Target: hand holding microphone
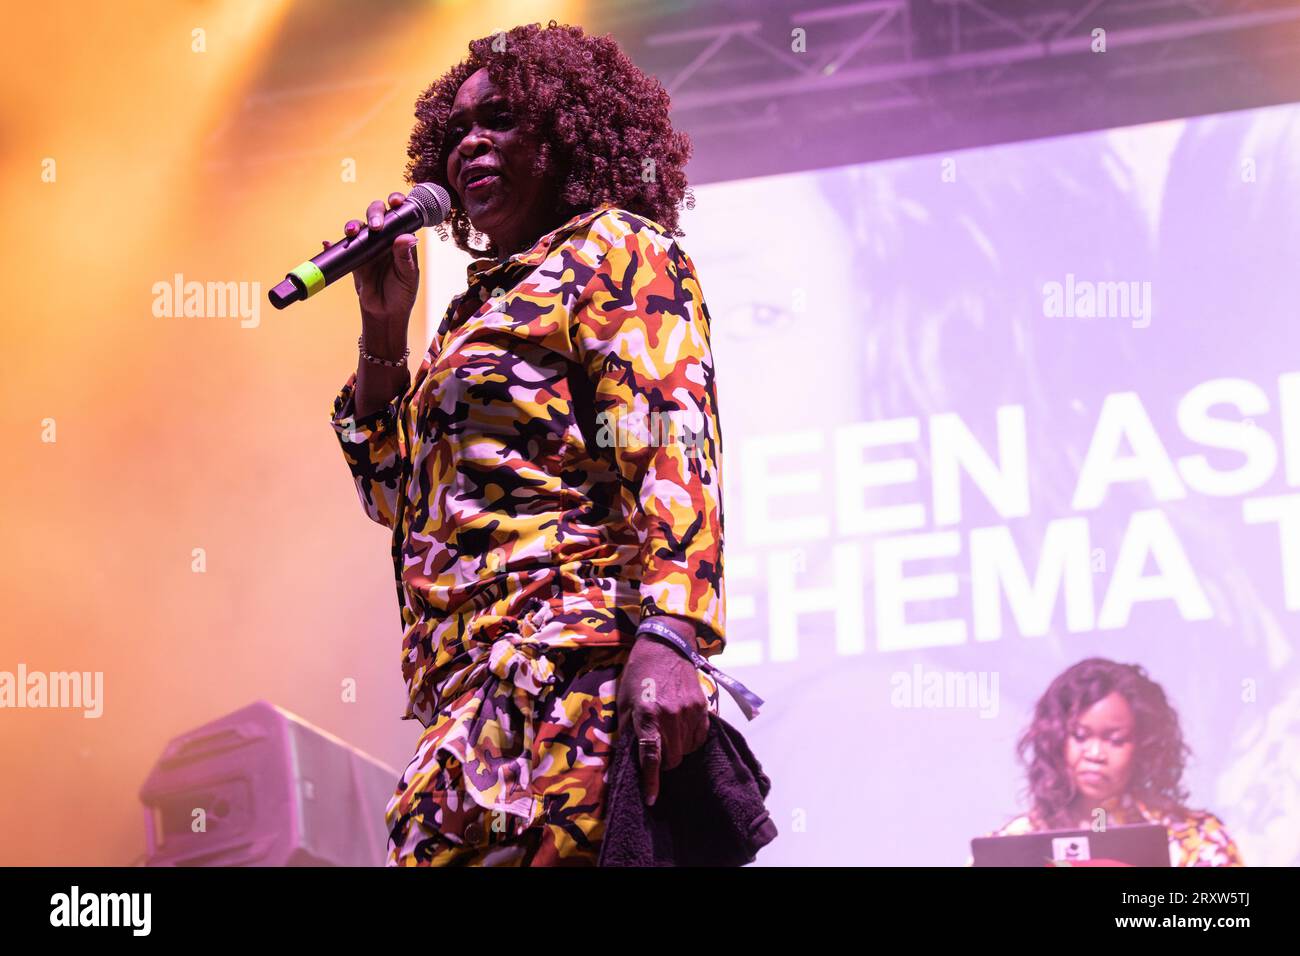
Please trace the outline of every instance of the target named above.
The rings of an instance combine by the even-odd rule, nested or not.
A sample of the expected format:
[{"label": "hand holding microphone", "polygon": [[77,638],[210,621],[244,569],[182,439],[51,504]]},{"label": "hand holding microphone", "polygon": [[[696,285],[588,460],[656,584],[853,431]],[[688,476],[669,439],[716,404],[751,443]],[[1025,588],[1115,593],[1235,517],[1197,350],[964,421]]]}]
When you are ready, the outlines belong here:
[{"label": "hand holding microphone", "polygon": [[311,296],[343,275],[352,273],[361,309],[363,345],[356,375],[355,414],[364,418],[385,405],[405,388],[410,378],[405,362],[408,327],[420,280],[414,233],[426,226],[438,225],[450,212],[449,194],[436,184],[418,184],[406,195],[391,192],[386,203],[378,199],[368,206],[365,223],[354,219],[345,224],[343,239],[336,242],[322,241],[322,251],[290,272],[284,280],[269,292],[269,299],[278,310]]},{"label": "hand holding microphone", "polygon": [[[414,306],[419,284],[419,271],[416,250],[419,240],[415,233],[402,233],[391,242],[391,254],[377,255],[351,270],[362,314],[368,325],[399,330],[402,334],[390,337],[404,342],[406,325]],[[365,223],[354,219],[345,224],[343,242],[355,241],[364,228],[372,234],[381,230],[386,213],[383,200],[377,200],[368,205]],[[398,209],[406,199],[401,192],[394,192],[388,196],[388,209]],[[335,243],[323,241],[323,249],[328,251]],[[387,353],[393,351],[380,341],[379,345]]]},{"label": "hand holding microphone", "polygon": [[[366,225],[354,219],[346,225],[344,239],[334,243],[324,242],[324,251],[289,272],[285,279],[268,293],[271,302],[278,310],[311,296],[345,274],[352,272],[364,312],[374,306],[376,316],[395,313],[406,302],[406,315],[410,311],[418,284],[418,269],[415,264],[413,233],[424,227],[436,225],[445,219],[450,209],[450,200],[446,191],[434,183],[417,184],[407,196],[394,192],[388,198],[389,211],[385,214],[383,201],[375,200],[368,209]],[[373,267],[359,274],[367,266]]]}]

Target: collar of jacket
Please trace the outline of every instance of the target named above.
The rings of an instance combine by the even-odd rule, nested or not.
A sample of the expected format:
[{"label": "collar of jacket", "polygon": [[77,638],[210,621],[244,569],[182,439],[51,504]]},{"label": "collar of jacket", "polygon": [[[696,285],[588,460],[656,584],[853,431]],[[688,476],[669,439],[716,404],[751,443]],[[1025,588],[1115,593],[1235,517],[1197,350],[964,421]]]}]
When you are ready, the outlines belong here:
[{"label": "collar of jacket", "polygon": [[467,281],[472,285],[476,280],[482,282],[485,276],[489,275],[512,264],[534,266],[542,262],[549,254],[552,247],[608,210],[614,207],[612,203],[604,203],[590,210],[578,214],[559,227],[539,238],[529,249],[515,254],[504,260],[498,260],[487,258],[476,259],[467,266]]}]

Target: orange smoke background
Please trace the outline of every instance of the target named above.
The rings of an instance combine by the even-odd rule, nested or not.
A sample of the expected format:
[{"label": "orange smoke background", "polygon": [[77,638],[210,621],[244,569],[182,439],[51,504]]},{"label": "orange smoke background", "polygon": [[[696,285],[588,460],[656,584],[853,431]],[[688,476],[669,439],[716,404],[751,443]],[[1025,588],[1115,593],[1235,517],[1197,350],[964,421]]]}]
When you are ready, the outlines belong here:
[{"label": "orange smoke background", "polygon": [[[5,604],[0,671],[103,671],[103,716],[89,720],[78,710],[0,708],[0,865],[123,865],[140,859],[145,844],[138,790],[169,738],[262,698],[278,704],[400,770],[409,758],[420,726],[403,720],[399,623],[387,531],[365,518],[329,420],[333,398],[355,365],[359,316],[350,280],[281,313],[265,302],[267,290],[374,200],[405,186],[406,143],[417,93],[465,55],[468,41],[527,21],[583,22],[581,4],[434,2],[124,2],[89,4],[62,1],[10,9],[3,42],[8,75],[0,96],[0,188],[9,229],[4,266],[4,393],[0,413],[5,443],[2,570]],[[156,317],[154,285],[184,281],[258,283],[259,317]],[[421,245],[422,298],[411,325],[412,371],[430,335],[427,317],[463,287],[467,256],[429,232]],[[343,700],[348,680],[355,680],[356,702]]]}]

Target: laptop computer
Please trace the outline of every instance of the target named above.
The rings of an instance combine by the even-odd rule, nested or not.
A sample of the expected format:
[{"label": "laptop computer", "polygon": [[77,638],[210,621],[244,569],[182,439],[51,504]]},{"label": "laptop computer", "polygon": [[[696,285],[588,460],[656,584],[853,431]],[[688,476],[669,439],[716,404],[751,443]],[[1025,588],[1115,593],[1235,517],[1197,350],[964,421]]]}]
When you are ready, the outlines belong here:
[{"label": "laptop computer", "polygon": [[971,842],[973,865],[991,867],[1036,867],[1077,864],[1097,865],[1101,861],[1143,867],[1171,867],[1168,833],[1163,825],[1150,823],[1107,827],[1105,831],[1076,830],[1038,831],[1024,834],[975,838]]}]

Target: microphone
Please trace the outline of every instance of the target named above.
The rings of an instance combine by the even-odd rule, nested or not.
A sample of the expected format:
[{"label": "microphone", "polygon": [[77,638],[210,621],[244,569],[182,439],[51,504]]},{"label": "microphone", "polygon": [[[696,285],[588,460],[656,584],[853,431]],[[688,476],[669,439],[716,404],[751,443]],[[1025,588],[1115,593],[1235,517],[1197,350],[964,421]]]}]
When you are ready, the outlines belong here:
[{"label": "microphone", "polygon": [[400,235],[417,232],[420,228],[434,226],[445,220],[450,211],[450,199],[446,190],[434,183],[421,183],[413,187],[402,204],[386,213],[382,227],[374,231],[364,228],[352,239],[346,237],[290,271],[285,279],[268,292],[269,301],[277,309],[283,309],[294,302],[308,298],[341,277],[390,250],[395,239]]}]

